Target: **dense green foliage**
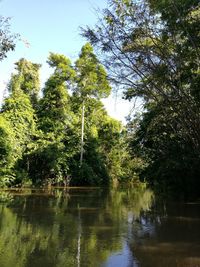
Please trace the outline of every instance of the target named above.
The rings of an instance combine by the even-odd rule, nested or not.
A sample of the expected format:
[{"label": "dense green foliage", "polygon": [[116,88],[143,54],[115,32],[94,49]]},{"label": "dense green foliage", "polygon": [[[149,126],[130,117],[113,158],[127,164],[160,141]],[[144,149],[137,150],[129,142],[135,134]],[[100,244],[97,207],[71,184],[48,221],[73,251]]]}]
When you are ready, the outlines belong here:
[{"label": "dense green foliage", "polygon": [[[0,146],[1,167],[0,176],[0,186],[4,186],[20,184],[25,185],[37,184],[84,185],[104,185],[116,181],[137,180],[137,177],[132,175],[131,157],[128,148],[125,144],[126,132],[121,123],[109,117],[100,99],[109,96],[111,88],[107,79],[106,71],[95,56],[91,45],[87,43],[82,49],[78,59],[73,66],[69,59],[62,55],[51,53],[47,61],[53,72],[46,82],[42,91],[42,97],[39,98],[40,85],[39,78],[39,64],[35,64],[23,59],[16,63],[16,73],[12,75],[8,88],[10,94],[4,101],[0,116],[0,129],[1,133]],[[82,152],[82,161],[80,165],[80,152]],[[84,107],[84,129],[83,125],[83,105]]]},{"label": "dense green foliage", "polygon": [[[8,87],[10,94],[3,105],[0,116],[0,125],[1,137],[0,141],[1,173],[1,184],[24,183],[28,181],[36,183],[50,183],[102,185],[113,181],[135,181],[139,177],[162,190],[169,190],[199,194],[200,178],[200,57],[200,6],[198,0],[183,0],[179,1],[169,0],[162,1],[146,0],[139,1],[133,0],[110,0],[108,9],[103,10],[103,16],[94,29],[89,28],[83,29],[83,34],[90,42],[83,46],[78,59],[73,64],[65,56],[51,53],[48,60],[49,66],[55,69],[47,81],[42,91],[42,99],[38,97],[40,87],[38,74],[40,65],[31,63],[22,58],[17,64],[17,73],[12,76]],[[124,90],[124,97],[129,100],[138,99],[143,105],[142,109],[129,119],[126,129],[117,121],[109,117],[99,99],[109,96],[111,89],[110,82]],[[101,63],[94,53],[92,43],[101,56]],[[6,52],[13,47],[8,48],[0,59],[4,57]]]},{"label": "dense green foliage", "polygon": [[139,157],[144,163],[140,171],[141,177],[148,179],[151,184],[159,185],[159,188],[172,189],[178,191],[182,191],[199,193],[200,177],[199,167],[200,163],[200,74],[200,10],[199,1],[193,0],[176,1],[172,0],[161,1],[145,0],[141,1],[129,0],[111,0],[109,9],[104,10],[103,17],[94,30],[90,28],[83,29],[83,35],[89,39],[102,54],[102,61],[108,69],[111,79],[124,89],[125,97],[129,99],[139,97],[143,104],[143,110],[141,115],[135,117],[129,125],[132,152],[134,157]]},{"label": "dense green foliage", "polygon": [[17,74],[13,74],[9,85],[8,88],[10,92],[15,92],[19,90],[21,90],[30,97],[31,102],[34,107],[37,105],[38,95],[40,88],[39,75],[39,71],[40,65],[38,64],[34,64],[26,60],[27,59],[22,58],[19,62],[15,63],[17,72]]},{"label": "dense green foliage", "polygon": [[80,162],[80,167],[83,162],[84,146],[84,141],[85,119],[85,108],[87,108],[88,100],[92,97],[98,99],[109,96],[111,89],[108,81],[106,72],[103,67],[98,61],[97,57],[93,52],[92,46],[88,42],[82,49],[79,58],[75,63],[76,74],[76,84],[75,88],[74,93],[77,97],[79,97],[82,103],[82,113],[81,117],[82,117],[81,141]]}]

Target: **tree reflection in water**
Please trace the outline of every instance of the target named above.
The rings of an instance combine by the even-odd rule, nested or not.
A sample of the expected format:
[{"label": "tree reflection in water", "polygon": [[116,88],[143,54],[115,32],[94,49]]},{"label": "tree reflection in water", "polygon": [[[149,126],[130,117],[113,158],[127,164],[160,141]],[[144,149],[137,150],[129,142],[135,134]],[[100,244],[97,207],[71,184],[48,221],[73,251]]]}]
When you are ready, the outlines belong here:
[{"label": "tree reflection in water", "polygon": [[199,210],[200,206],[196,204],[191,205],[175,204],[166,204],[161,207],[155,203],[153,192],[140,187],[133,189],[113,189],[109,190],[86,188],[78,189],[67,189],[35,190],[31,189],[7,191],[0,193],[0,267],[44,267],[85,267],[113,267],[147,266],[151,267],[180,266],[199,266],[200,248],[200,236],[199,229],[200,225]]}]

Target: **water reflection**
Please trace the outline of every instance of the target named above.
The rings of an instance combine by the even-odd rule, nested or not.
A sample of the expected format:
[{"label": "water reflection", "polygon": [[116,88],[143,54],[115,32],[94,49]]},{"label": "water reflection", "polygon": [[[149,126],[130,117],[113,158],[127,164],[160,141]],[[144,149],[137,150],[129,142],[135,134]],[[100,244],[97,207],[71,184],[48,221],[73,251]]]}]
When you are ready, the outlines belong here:
[{"label": "water reflection", "polygon": [[199,232],[200,222],[200,206],[195,204],[164,204],[159,206],[155,203],[153,193],[142,188],[124,190],[82,189],[73,189],[36,190],[30,189],[1,192],[0,197],[0,267],[7,267],[51,267],[131,267],[148,266],[152,267],[161,266],[199,266],[200,248],[200,236]]},{"label": "water reflection", "polygon": [[152,266],[156,267],[160,266],[167,267],[167,266],[174,267],[199,267],[200,265],[200,203],[187,204],[187,203],[169,203],[164,205],[162,210],[157,206],[153,208],[148,216],[143,217],[143,221],[140,224],[141,231],[136,230],[135,226],[132,234],[133,237],[130,243],[130,247],[132,251],[137,257],[140,263],[140,266]]}]

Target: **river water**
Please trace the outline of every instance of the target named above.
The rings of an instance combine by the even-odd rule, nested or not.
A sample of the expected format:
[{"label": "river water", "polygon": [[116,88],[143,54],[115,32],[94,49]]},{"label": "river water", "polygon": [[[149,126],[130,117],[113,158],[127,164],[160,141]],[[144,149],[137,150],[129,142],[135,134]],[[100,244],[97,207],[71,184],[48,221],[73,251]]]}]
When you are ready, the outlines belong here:
[{"label": "river water", "polygon": [[0,191],[0,267],[129,267],[200,267],[200,202],[176,202],[161,200],[157,201],[151,191],[142,188],[132,189],[117,189],[108,190],[97,188],[55,188],[38,190],[30,189],[4,191]]}]

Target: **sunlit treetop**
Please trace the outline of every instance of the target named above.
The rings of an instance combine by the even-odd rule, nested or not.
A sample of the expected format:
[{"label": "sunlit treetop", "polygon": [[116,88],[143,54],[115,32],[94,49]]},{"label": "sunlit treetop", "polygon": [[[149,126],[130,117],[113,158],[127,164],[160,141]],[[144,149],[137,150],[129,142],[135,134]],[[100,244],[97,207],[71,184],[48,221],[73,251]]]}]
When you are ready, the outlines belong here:
[{"label": "sunlit treetop", "polygon": [[82,98],[89,96],[100,98],[108,97],[110,93],[111,89],[110,85],[109,84],[107,74],[103,66],[101,65],[93,51],[93,49],[90,43],[86,43],[82,48],[78,59],[75,63],[75,67],[77,75],[77,86],[75,90],[78,94],[79,93]]}]

